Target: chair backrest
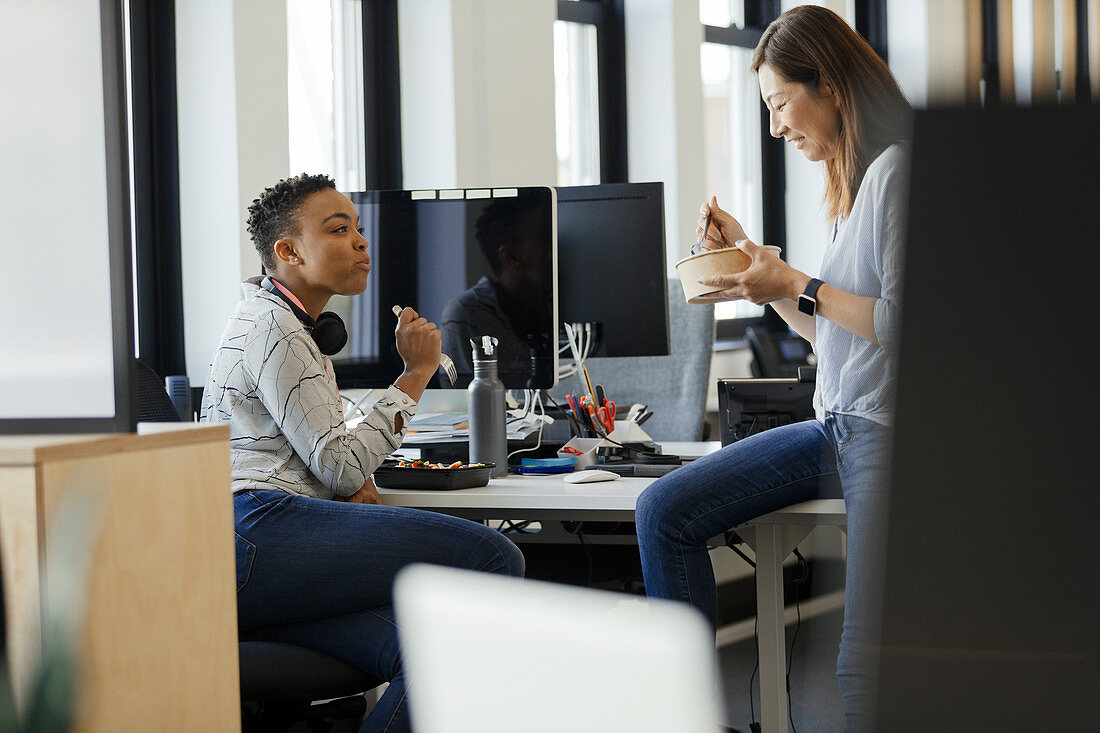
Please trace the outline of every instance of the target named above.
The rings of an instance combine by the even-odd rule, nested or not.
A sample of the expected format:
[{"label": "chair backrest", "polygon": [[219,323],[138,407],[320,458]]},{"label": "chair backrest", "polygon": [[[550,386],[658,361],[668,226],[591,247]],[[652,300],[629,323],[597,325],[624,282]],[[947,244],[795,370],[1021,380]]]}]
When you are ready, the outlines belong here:
[{"label": "chair backrest", "polygon": [[751,371],[753,376],[759,378],[776,378],[789,376],[782,372],[780,351],[773,337],[767,330],[748,326],[745,331],[745,336],[752,356]]},{"label": "chair backrest", "polygon": [[418,733],[494,733],[522,729],[531,733],[570,731],[574,733],[698,731],[717,731],[718,693],[713,634],[699,612],[688,605],[659,600],[646,601],[615,593],[436,566],[415,565],[401,571],[394,585],[399,637],[409,686],[411,723]]},{"label": "chair backrest", "polygon": [[[695,441],[702,437],[706,398],[715,332],[714,310],[712,305],[694,305],[686,303],[679,280],[670,280],[668,284],[669,301],[670,355],[656,357],[590,358],[587,363],[589,374],[594,383],[602,383],[609,398],[615,401],[624,416],[631,403],[647,404],[654,414],[642,427],[655,441]],[[583,376],[574,376],[562,381],[551,393],[558,402],[564,405],[564,393],[584,394]]]},{"label": "chair backrest", "polygon": [[133,372],[135,380],[135,391],[137,402],[138,422],[180,422],[180,416],[168,395],[163,381],[153,369],[139,360],[135,360]]}]

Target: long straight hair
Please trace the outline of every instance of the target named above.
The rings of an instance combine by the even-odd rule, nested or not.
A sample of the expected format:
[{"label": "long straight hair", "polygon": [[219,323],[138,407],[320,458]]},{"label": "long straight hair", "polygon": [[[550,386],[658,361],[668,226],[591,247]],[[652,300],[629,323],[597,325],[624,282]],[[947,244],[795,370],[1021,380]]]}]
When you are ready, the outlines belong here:
[{"label": "long straight hair", "polygon": [[756,73],[765,63],[783,80],[803,84],[812,94],[819,95],[824,84],[830,87],[838,98],[841,129],[837,156],[825,162],[826,187],[825,202],[829,219],[842,219],[850,214],[860,185],[868,166],[884,148],[907,137],[912,109],[887,66],[866,41],[835,13],[820,6],[807,5],[796,7],[782,14],[766,28],[754,52],[751,68]]}]

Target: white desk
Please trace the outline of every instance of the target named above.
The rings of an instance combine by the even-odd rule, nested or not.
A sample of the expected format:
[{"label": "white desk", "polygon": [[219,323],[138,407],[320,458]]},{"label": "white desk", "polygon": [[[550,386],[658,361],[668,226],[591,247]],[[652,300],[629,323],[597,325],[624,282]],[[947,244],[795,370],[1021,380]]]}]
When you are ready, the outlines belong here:
[{"label": "white desk", "polygon": [[784,608],[783,561],[817,524],[846,527],[846,513],[843,499],[823,499],[797,504],[760,517],[739,528],[738,532],[754,550],[756,555],[757,626],[760,679],[761,722],[764,733],[788,730],[788,709],[787,705]]},{"label": "white desk", "polygon": [[[514,476],[493,480],[485,487],[448,491],[435,491],[379,488],[383,504],[438,511],[475,520],[510,519],[597,521],[633,521],[637,497],[655,478],[622,478],[612,481],[583,484],[567,484],[558,474]],[[845,526],[846,518],[843,499],[825,499],[798,504],[753,520],[738,531],[756,551],[757,571],[757,611],[761,682],[761,722],[764,733],[788,730],[782,566],[784,559],[817,524]],[[662,445],[665,452],[685,456],[702,455],[716,448],[717,444],[684,443]]]}]

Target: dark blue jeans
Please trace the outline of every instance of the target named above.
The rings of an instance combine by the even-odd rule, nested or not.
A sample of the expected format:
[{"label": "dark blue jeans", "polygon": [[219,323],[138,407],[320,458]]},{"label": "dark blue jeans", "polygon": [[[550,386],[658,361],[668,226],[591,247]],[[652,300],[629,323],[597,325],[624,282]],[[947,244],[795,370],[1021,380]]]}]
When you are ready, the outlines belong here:
[{"label": "dark blue jeans", "polygon": [[397,732],[409,730],[405,683],[392,607],[392,585],[395,574],[408,564],[420,562],[519,576],[525,571],[522,554],[508,538],[480,524],[440,514],[410,509],[322,500],[271,490],[252,490],[235,493],[238,621],[242,639],[279,641],[301,645],[335,656],[390,684],[360,730]]},{"label": "dark blue jeans", "polygon": [[851,416],[829,414],[823,422],[812,420],[773,429],[737,442],[662,477],[638,497],[636,523],[647,595],[682,601],[699,608],[714,626],[716,622],[716,588],[706,541],[749,520],[799,502],[836,494],[838,481],[845,500],[848,528],[845,611],[837,670],[846,710],[846,731],[865,730],[874,705],[875,654],[878,637],[885,513],[884,485],[890,448],[890,430],[871,421]]}]

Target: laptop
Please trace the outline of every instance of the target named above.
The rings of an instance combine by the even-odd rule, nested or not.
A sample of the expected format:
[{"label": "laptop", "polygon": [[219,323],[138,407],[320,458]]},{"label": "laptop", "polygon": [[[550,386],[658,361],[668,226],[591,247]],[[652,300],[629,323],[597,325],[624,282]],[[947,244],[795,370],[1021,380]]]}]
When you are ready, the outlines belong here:
[{"label": "laptop", "polygon": [[411,721],[416,733],[510,733],[519,730],[535,733],[605,733],[619,730],[634,733],[715,732],[721,707],[713,634],[699,612],[685,605],[563,585],[426,565],[414,565],[400,572],[395,583],[395,607],[408,683]]}]

